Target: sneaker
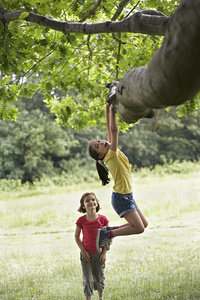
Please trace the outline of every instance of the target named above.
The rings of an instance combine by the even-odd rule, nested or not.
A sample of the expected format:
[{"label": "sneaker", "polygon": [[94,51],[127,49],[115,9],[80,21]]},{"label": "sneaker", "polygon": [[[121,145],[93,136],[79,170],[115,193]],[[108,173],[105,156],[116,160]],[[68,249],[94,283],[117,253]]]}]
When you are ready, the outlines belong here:
[{"label": "sneaker", "polygon": [[96,241],[96,247],[99,254],[102,250],[103,246],[105,246],[106,250],[109,250],[110,249],[110,245],[112,241],[111,237],[110,236],[110,231],[102,229],[98,229]]},{"label": "sneaker", "polygon": [[107,251],[110,250],[110,246],[113,240],[113,238],[108,238],[110,239],[106,239],[104,245]]},{"label": "sneaker", "polygon": [[115,230],[117,228],[115,226],[111,227],[107,226],[104,226],[103,229],[106,230],[110,231],[111,230]]}]

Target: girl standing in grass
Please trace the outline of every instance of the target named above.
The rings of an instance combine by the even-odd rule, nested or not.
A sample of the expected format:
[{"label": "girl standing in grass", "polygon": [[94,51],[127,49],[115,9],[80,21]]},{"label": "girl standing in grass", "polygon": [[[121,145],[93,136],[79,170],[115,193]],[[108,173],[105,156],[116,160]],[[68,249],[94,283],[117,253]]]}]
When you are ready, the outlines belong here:
[{"label": "girl standing in grass", "polygon": [[[75,236],[75,240],[81,252],[81,258],[80,256],[82,267],[83,279],[84,293],[87,300],[90,300],[94,290],[98,291],[99,300],[103,300],[104,281],[105,279],[104,272],[106,257],[106,248],[105,246],[99,254],[96,248],[96,241],[97,231],[105,226],[107,226],[109,222],[106,217],[98,213],[100,206],[99,202],[96,196],[93,192],[89,192],[82,195],[80,202],[80,206],[78,211],[86,214],[78,219],[76,223]],[[81,231],[83,236],[81,241]]]},{"label": "girl standing in grass", "polygon": [[106,105],[106,120],[108,135],[108,141],[102,140],[91,140],[89,147],[89,153],[92,158],[96,160],[96,165],[98,173],[103,185],[108,184],[110,180],[108,177],[108,168],[112,175],[114,182],[112,197],[112,206],[120,217],[124,217],[128,223],[124,224],[113,230],[99,229],[97,234],[96,245],[98,251],[100,251],[104,244],[106,247],[112,239],[117,236],[137,234],[143,233],[145,228],[149,225],[147,221],[133,198],[132,187],[131,166],[126,156],[118,148],[118,128],[114,108],[113,106],[108,103]]}]

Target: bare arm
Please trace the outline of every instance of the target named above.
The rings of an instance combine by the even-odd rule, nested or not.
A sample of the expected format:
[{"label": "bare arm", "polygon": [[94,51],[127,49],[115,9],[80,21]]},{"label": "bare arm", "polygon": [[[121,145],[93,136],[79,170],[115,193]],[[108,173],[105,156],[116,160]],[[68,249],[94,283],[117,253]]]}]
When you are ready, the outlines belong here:
[{"label": "bare arm", "polygon": [[105,264],[106,259],[106,255],[107,251],[105,247],[104,247],[100,256],[100,262],[101,264]]},{"label": "bare arm", "polygon": [[90,260],[90,255],[86,250],[83,245],[80,238],[81,231],[81,227],[80,229],[76,224],[75,235],[75,240],[81,252],[83,259],[85,262],[89,262]]},{"label": "bare arm", "polygon": [[115,113],[113,105],[111,105],[110,112],[110,118],[111,134],[111,145],[110,149],[113,151],[117,151],[118,145],[118,127]]},{"label": "bare arm", "polygon": [[110,120],[110,104],[108,103],[106,103],[106,121],[108,136],[108,142],[111,143],[111,135]]}]

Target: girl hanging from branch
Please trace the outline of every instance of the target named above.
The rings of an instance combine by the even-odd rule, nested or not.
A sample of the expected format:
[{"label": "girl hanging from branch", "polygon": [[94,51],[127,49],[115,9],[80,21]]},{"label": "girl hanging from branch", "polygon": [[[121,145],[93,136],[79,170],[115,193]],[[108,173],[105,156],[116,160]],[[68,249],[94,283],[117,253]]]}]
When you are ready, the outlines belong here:
[{"label": "girl hanging from branch", "polygon": [[145,228],[148,226],[148,222],[137,205],[133,197],[132,186],[131,166],[127,158],[123,152],[118,149],[118,127],[114,107],[108,103],[106,105],[106,120],[108,135],[108,141],[102,140],[91,140],[89,147],[89,153],[92,158],[96,160],[96,166],[98,173],[103,185],[108,184],[110,180],[108,176],[109,170],[114,180],[113,192],[112,193],[111,202],[114,209],[119,216],[124,218],[128,222],[113,229],[108,228],[104,229],[99,229],[97,234],[96,243],[97,250],[100,252],[104,245],[107,247],[111,242],[111,239],[118,236],[138,234],[143,233]]}]

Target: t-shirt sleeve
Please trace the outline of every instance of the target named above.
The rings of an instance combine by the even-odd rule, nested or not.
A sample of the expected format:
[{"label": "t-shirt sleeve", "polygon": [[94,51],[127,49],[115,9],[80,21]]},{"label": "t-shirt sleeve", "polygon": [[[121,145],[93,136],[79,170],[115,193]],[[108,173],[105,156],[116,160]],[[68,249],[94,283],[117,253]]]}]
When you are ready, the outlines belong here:
[{"label": "t-shirt sleeve", "polygon": [[106,226],[109,222],[109,221],[106,216],[101,215],[101,222],[102,226]]},{"label": "t-shirt sleeve", "polygon": [[105,216],[105,225],[103,226],[106,226],[109,222],[109,221]]},{"label": "t-shirt sleeve", "polygon": [[83,218],[82,217],[78,218],[78,220],[76,221],[76,225],[80,228],[82,228],[83,220]]}]

